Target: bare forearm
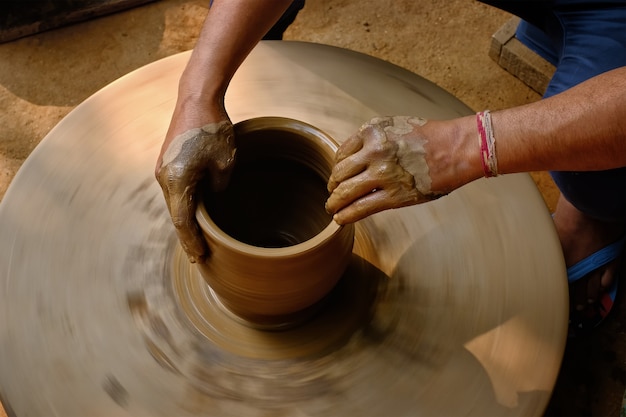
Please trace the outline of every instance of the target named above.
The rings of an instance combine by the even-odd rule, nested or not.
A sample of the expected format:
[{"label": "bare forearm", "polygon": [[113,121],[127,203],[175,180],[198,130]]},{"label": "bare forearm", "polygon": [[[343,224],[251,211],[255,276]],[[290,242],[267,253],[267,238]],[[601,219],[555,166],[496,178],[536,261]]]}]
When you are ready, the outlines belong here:
[{"label": "bare forearm", "polygon": [[[602,74],[556,96],[530,104],[492,113],[493,128],[499,172],[506,173],[555,170],[577,171],[603,170],[626,166],[626,67]],[[424,127],[429,128],[433,146],[430,163],[433,180],[433,188],[445,191],[451,191],[482,176],[476,118],[470,116]]]},{"label": "bare forearm", "polygon": [[230,80],[242,62],[253,48],[284,12],[292,0],[273,0],[269,2],[265,0],[215,0],[207,16],[200,35],[189,62],[181,79],[180,87],[181,93],[190,95],[199,94],[208,99],[223,96]]},{"label": "bare forearm", "polygon": [[492,117],[500,172],[506,173],[542,170],[580,171],[591,170],[602,170],[626,166],[626,67],[601,75],[558,95],[532,104],[494,113]]}]

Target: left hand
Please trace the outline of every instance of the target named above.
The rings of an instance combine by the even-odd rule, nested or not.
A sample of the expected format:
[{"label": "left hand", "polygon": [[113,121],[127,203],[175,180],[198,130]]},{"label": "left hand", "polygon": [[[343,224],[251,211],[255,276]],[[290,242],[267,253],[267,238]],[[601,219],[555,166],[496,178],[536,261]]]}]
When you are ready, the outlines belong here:
[{"label": "left hand", "polygon": [[427,121],[416,117],[396,116],[375,118],[364,125],[341,145],[336,154],[336,164],[331,174],[328,184],[328,189],[331,194],[326,204],[326,210],[333,215],[336,222],[342,224],[354,222],[381,211],[431,201],[445,194],[431,190],[431,180],[425,147],[427,141],[421,132]]},{"label": "left hand", "polygon": [[[212,103],[212,106],[195,105],[184,108],[177,106],[174,113],[155,168],[155,175],[162,191],[180,242],[191,262],[202,262],[210,254],[196,217],[197,197],[196,190],[201,181],[206,179],[213,192],[223,190],[228,184],[234,165],[236,149],[232,124],[222,105]],[[190,101],[182,100],[180,102],[187,103]]]}]

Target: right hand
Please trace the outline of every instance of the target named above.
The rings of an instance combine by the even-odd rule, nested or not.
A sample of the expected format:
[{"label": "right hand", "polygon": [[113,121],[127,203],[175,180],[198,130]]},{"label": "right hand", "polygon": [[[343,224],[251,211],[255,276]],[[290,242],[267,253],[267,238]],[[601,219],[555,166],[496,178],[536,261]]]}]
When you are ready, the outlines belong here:
[{"label": "right hand", "polygon": [[196,189],[201,180],[207,179],[213,191],[220,191],[227,186],[234,164],[236,150],[232,123],[222,106],[214,112],[199,106],[185,106],[178,103],[155,167],[155,175],[162,189],[171,218],[182,246],[191,262],[202,262],[209,252],[196,219],[197,200]]},{"label": "right hand", "polygon": [[338,224],[352,223],[373,214],[384,210],[427,202],[446,194],[446,192],[432,189],[432,169],[429,165],[429,141],[432,149],[433,144],[427,134],[426,120],[417,117],[401,116],[377,117],[366,123],[340,146],[336,154],[336,162],[328,182],[328,189],[330,196],[326,203],[326,208]]}]

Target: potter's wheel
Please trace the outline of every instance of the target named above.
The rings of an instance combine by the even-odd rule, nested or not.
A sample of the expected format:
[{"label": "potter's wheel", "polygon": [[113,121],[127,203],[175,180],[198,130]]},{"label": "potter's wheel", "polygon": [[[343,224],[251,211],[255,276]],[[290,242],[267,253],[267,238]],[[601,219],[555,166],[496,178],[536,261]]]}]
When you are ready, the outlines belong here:
[{"label": "potter's wheel", "polygon": [[[285,332],[253,330],[224,311],[181,252],[152,170],[175,103],[177,81],[189,54],[184,53],[157,62],[125,76],[82,103],[49,133],[20,169],[0,206],[0,393],[5,407],[19,416],[295,416],[540,415],[545,408],[557,376],[566,337],[567,290],[560,248],[547,209],[529,176],[519,174],[477,181],[433,203],[380,213],[357,224],[353,260],[343,280],[321,312],[310,321]],[[470,110],[451,96],[417,76],[379,60],[332,47],[294,42],[260,43],[237,73],[227,94],[227,107],[233,122],[259,116],[286,116],[315,125],[341,141],[373,116],[409,114],[434,119],[470,114]]]}]

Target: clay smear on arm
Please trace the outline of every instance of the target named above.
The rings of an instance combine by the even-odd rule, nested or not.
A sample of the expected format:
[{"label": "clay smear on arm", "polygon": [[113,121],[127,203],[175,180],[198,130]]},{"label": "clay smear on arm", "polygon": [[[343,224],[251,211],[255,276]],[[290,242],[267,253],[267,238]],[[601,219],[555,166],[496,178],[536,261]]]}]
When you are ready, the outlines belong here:
[{"label": "clay smear on arm", "polygon": [[175,137],[170,144],[164,153],[162,166],[165,166],[175,161],[182,162],[189,165],[193,165],[200,159],[206,158],[205,152],[199,152],[203,150],[193,146],[185,146],[189,141],[206,140],[225,142],[223,146],[210,146],[211,152],[213,152],[211,159],[215,161],[224,161],[225,166],[229,165],[234,159],[234,153],[232,149],[232,143],[233,139],[226,131],[230,126],[229,122],[223,121],[222,122],[209,124],[205,125],[201,128],[193,128]]},{"label": "clay smear on arm", "polygon": [[429,169],[426,159],[426,151],[424,146],[428,141],[417,137],[408,138],[414,131],[416,127],[420,127],[426,124],[426,120],[421,118],[408,116],[396,116],[386,118],[374,119],[371,123],[380,123],[384,130],[388,139],[397,143],[396,151],[397,163],[401,167],[412,176],[415,182],[415,187],[419,193],[425,196],[438,196],[431,189],[432,180],[429,174]]}]

